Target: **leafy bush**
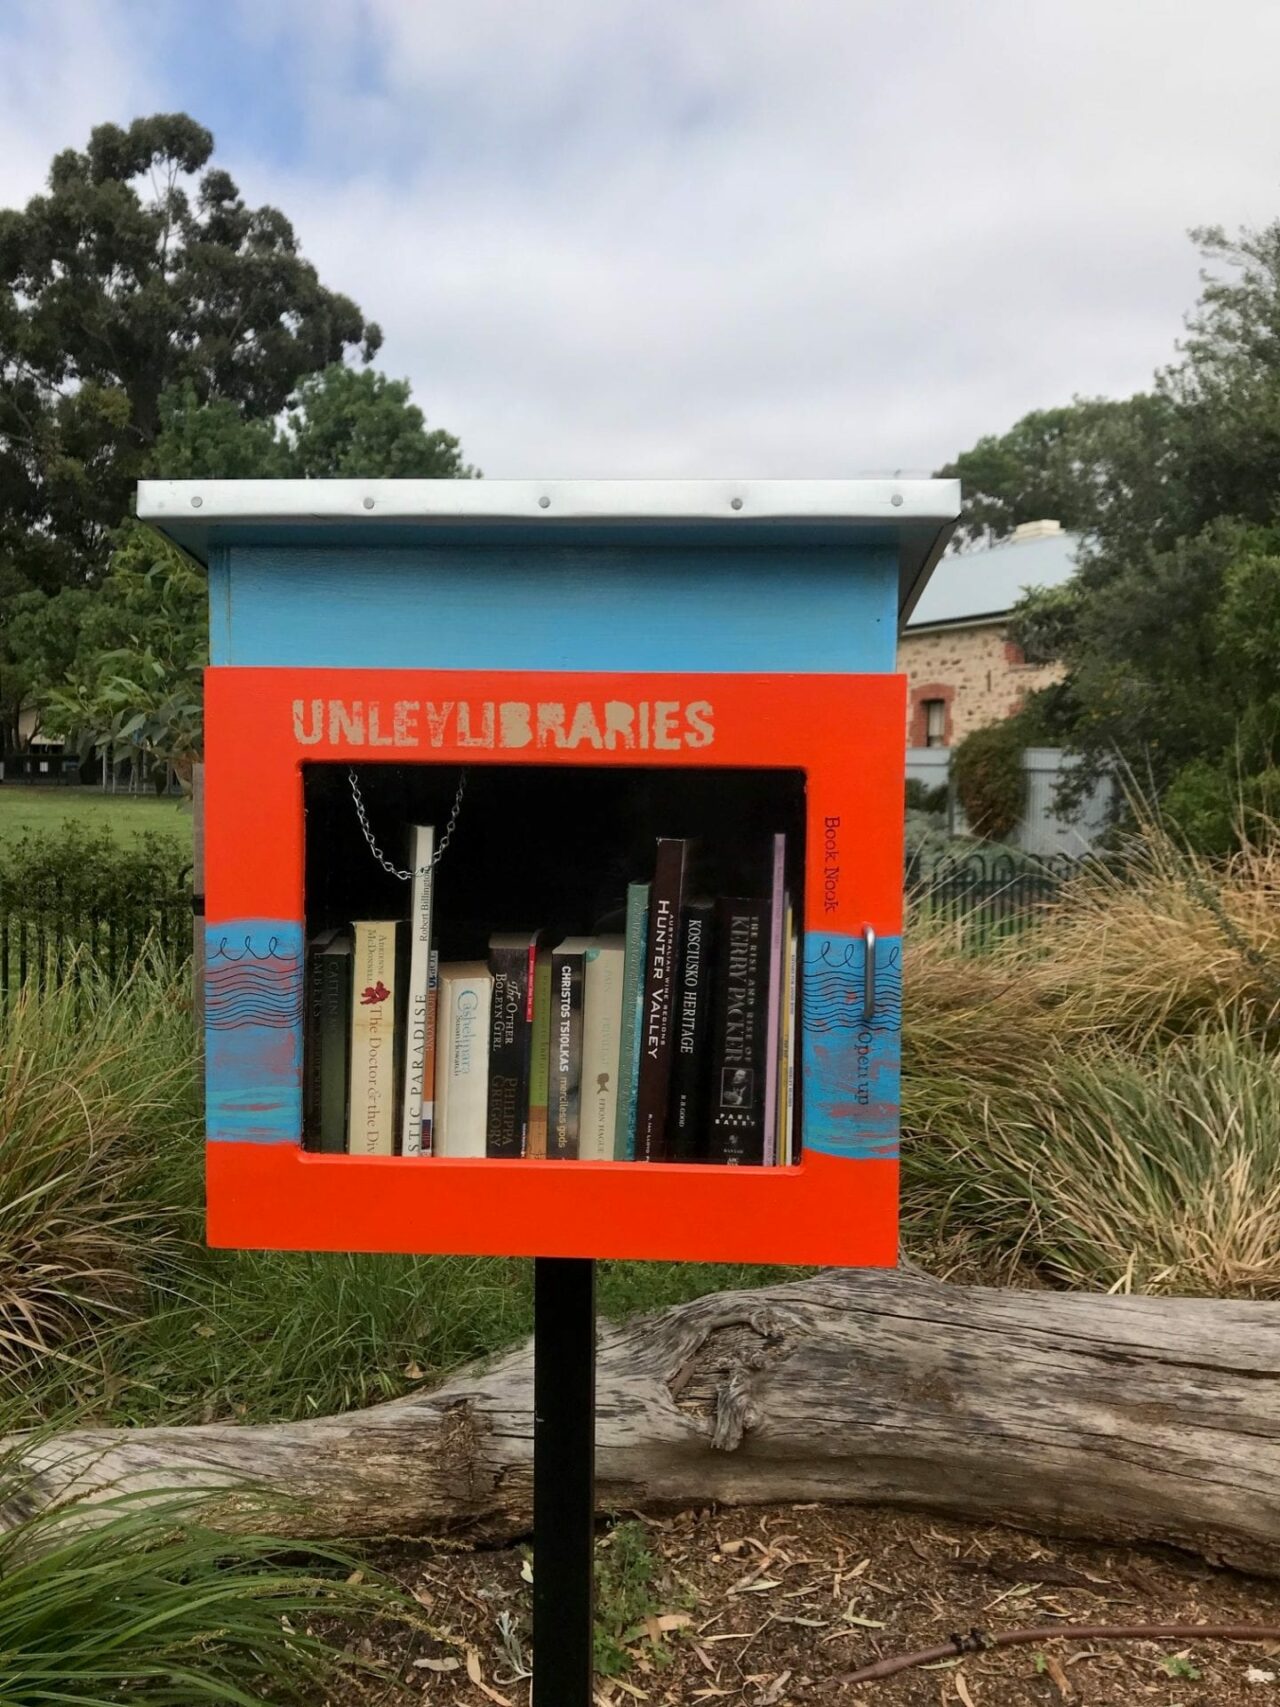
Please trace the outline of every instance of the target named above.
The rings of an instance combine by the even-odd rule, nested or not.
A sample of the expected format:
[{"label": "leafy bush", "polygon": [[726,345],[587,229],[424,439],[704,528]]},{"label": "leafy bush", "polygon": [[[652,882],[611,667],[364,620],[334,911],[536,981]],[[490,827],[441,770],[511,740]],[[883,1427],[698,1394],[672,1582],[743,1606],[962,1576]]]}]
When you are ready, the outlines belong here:
[{"label": "leafy bush", "polygon": [[1193,851],[1214,855],[1228,855],[1261,829],[1280,818],[1280,768],[1271,766],[1253,775],[1243,775],[1226,761],[1214,763],[1200,758],[1183,767],[1168,786],[1160,805],[1165,819]]},{"label": "leafy bush", "polygon": [[949,797],[949,788],[946,782],[931,787],[919,778],[908,778],[905,785],[905,806],[908,811],[920,811],[931,815],[943,812],[947,809]]},{"label": "leafy bush", "polygon": [[0,842],[0,908],[34,919],[59,920],[74,917],[115,917],[143,911],[180,892],[183,875],[191,866],[183,850],[169,838],[148,831],[128,841],[115,838],[106,826],[93,830],[69,817],[56,832],[29,832],[8,843]]},{"label": "leafy bush", "polygon": [[973,833],[983,839],[1001,841],[1008,837],[1022,818],[1026,786],[1021,757],[1026,741],[1026,731],[1018,718],[1012,718],[972,731],[955,748],[952,761],[957,796]]}]

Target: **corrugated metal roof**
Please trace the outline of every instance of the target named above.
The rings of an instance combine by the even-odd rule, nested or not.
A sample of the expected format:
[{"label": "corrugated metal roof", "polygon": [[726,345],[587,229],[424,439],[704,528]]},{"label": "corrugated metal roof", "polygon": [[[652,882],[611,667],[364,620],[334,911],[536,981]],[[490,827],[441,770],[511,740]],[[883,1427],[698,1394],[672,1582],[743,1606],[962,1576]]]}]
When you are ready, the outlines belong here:
[{"label": "corrugated metal roof", "polygon": [[1007,613],[1027,587],[1058,587],[1071,577],[1080,543],[1079,536],[1064,532],[1029,539],[1005,541],[991,547],[947,555],[938,563],[907,624],[908,631],[936,624],[966,621]]}]

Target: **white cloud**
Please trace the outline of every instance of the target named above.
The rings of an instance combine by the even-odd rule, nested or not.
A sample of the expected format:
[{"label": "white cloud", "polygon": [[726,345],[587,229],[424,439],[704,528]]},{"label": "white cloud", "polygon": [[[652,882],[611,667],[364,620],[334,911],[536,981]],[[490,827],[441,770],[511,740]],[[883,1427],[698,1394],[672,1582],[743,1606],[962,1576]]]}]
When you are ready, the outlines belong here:
[{"label": "white cloud", "polygon": [[[1127,393],[1167,359],[1196,289],[1197,260],[1183,233],[1193,222],[1262,223],[1280,214],[1280,115],[1271,88],[1280,53],[1280,10],[1263,0],[1146,0],[1138,7],[1077,0],[1065,8],[1007,0],[545,0],[536,8],[499,0],[242,0],[222,17],[304,89],[305,134],[289,170],[251,156],[223,126],[219,149],[251,196],[283,205],[327,281],[349,291],[387,330],[382,365],[409,378],[432,419],[453,429],[488,474],[836,474],[887,468],[925,469],[1028,409],[1084,393]],[[198,117],[199,91],[180,91]]]}]

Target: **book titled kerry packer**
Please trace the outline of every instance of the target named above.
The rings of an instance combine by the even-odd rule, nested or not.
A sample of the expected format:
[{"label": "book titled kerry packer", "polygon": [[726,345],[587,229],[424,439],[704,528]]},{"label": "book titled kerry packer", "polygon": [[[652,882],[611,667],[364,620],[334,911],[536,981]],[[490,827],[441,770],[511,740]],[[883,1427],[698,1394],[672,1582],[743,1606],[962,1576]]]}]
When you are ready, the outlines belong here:
[{"label": "book titled kerry packer", "polygon": [[712,1032],[708,1160],[734,1165],[763,1163],[765,1155],[765,1087],[772,1041],[768,1036],[770,902],[764,899],[718,899],[715,912],[717,955]]},{"label": "book titled kerry packer", "polygon": [[539,933],[492,933],[489,942],[489,969],[494,979],[490,1020],[489,1066],[485,1153],[490,1156],[521,1157],[527,1153],[533,1016],[534,971]]},{"label": "book titled kerry packer", "polygon": [[687,861],[687,843],[681,838],[660,838],[657,842],[654,872],[650,893],[640,1065],[637,1085],[635,1159],[649,1161],[670,1159],[672,1152],[669,1112],[672,1059],[675,1039],[673,994],[678,974],[678,953]]}]

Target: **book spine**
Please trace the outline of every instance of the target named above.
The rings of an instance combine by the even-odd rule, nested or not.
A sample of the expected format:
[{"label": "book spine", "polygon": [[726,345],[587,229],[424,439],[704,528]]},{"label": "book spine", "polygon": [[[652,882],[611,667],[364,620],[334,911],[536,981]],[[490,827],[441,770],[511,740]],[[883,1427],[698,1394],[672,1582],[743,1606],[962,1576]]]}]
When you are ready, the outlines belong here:
[{"label": "book spine", "polygon": [[672,993],[675,977],[687,847],[682,839],[659,839],[651,893],[644,993],[643,1036],[637,1093],[636,1156],[645,1161],[666,1159],[670,1152],[668,1110],[674,1035]]},{"label": "book spine", "polygon": [[488,1051],[493,982],[486,971],[471,977],[442,977],[439,992],[441,1016],[437,1063],[435,1148],[438,1157],[480,1157],[486,1154],[486,1124],[488,1081]]},{"label": "book spine", "polygon": [[410,919],[401,1133],[401,1154],[418,1155],[423,1153],[423,1107],[426,1083],[427,1023],[432,943],[434,827],[415,826],[411,835],[410,865],[413,872]]},{"label": "book spine", "polygon": [[686,908],[682,933],[677,990],[676,1040],[672,1068],[671,1112],[674,1153],[678,1159],[694,1160],[706,1153],[706,1116],[711,998],[711,954],[713,943],[713,903],[699,900]]},{"label": "book spine", "polygon": [[347,1144],[349,1040],[352,986],[352,956],[349,948],[329,950],[319,957],[318,972],[320,1004],[319,1055],[318,1147],[322,1153],[343,1153]]},{"label": "book spine", "polygon": [[549,1068],[548,1156],[559,1159],[574,1159],[579,1155],[582,1044],[583,956],[577,953],[563,955],[556,951],[552,958],[552,1029]]},{"label": "book spine", "polygon": [[784,916],[786,904],[785,887],[786,839],[781,833],[773,836],[773,850],[767,974],[766,1033],[767,1044],[763,1115],[764,1121],[764,1163],[769,1166],[776,1161],[778,1152],[777,1137],[779,1063],[782,1018]]},{"label": "book spine", "polygon": [[533,1019],[531,1029],[531,1048],[527,1156],[545,1158],[548,1150],[549,1057],[552,1012],[551,987],[552,970],[550,953],[544,950],[536,955],[534,979]]},{"label": "book spine", "polygon": [[643,1036],[644,991],[650,887],[646,882],[628,885],[622,1002],[623,1008],[618,1069],[618,1098],[614,1142],[614,1158],[620,1160],[633,1160],[635,1155],[637,1089]]},{"label": "book spine", "polygon": [[787,993],[785,1072],[782,1089],[783,1101],[783,1161],[789,1164],[795,1161],[795,1101],[798,1047],[797,1024],[798,1019],[799,947],[798,936],[793,926],[788,933]]},{"label": "book spine", "polygon": [[429,958],[428,993],[423,1078],[423,1093],[421,1119],[421,1155],[428,1156],[434,1153],[435,1133],[435,1091],[438,1024],[438,952],[433,949]]},{"label": "book spine", "polygon": [[532,1020],[531,950],[528,945],[510,946],[491,947],[489,964],[493,982],[490,1034],[488,1105],[486,1132],[486,1155],[516,1157],[526,1154]]},{"label": "book spine", "polygon": [[584,1159],[612,1160],[618,1095],[617,1072],[620,1048],[624,947],[620,939],[605,939],[584,955],[583,1033],[581,1083],[579,1156]]},{"label": "book spine", "polygon": [[322,1002],[320,976],[321,955],[315,947],[308,950],[305,978],[304,1072],[303,1083],[303,1123],[304,1149],[319,1150],[321,1082],[321,1032]]},{"label": "book spine", "polygon": [[735,1165],[762,1163],[765,1139],[763,1098],[768,1042],[766,1029],[769,902],[755,900],[721,900],[717,905],[718,960],[713,1038],[709,1160]]},{"label": "book spine", "polygon": [[350,1110],[348,1148],[355,1155],[390,1155],[394,1153],[396,922],[356,922],[352,974],[352,1012],[350,1065]]}]

